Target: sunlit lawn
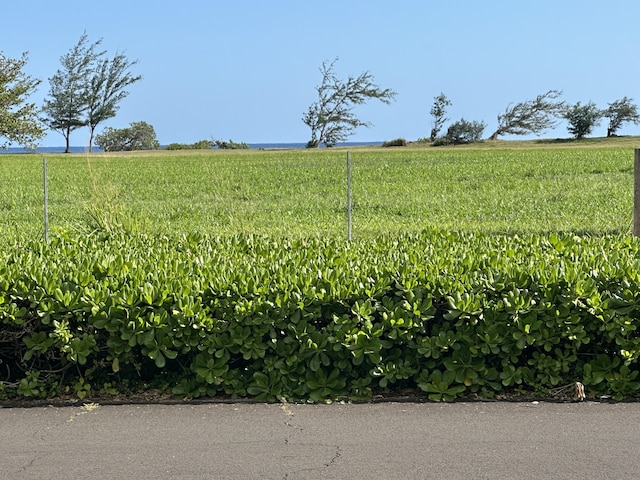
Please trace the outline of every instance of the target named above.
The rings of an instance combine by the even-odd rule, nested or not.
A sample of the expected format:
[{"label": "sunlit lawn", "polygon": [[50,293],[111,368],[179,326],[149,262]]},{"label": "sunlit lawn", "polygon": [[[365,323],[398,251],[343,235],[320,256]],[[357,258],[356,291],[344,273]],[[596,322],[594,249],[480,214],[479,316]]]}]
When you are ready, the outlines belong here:
[{"label": "sunlit lawn", "polygon": [[[633,139],[615,141],[567,142],[488,142],[469,147],[352,148],[351,152],[352,174],[353,234],[355,238],[402,231],[417,231],[428,227],[487,232],[573,232],[591,234],[630,233],[632,223],[633,191]],[[197,231],[223,235],[244,232],[283,236],[346,236],[346,149],[324,150],[144,152],[124,154],[91,154],[47,155],[50,230],[86,232],[96,228],[117,228],[154,233],[171,234]],[[0,155],[0,236],[37,236],[43,233],[43,155]]]}]

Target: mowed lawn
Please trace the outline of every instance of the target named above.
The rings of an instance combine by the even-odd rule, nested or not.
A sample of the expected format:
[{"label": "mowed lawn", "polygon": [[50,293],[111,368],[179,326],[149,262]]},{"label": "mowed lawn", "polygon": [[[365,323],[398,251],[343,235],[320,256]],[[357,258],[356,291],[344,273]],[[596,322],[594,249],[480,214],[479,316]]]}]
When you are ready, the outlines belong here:
[{"label": "mowed lawn", "polygon": [[[30,155],[0,155],[0,238],[38,237],[43,234],[43,157],[47,158],[49,223],[51,232],[87,232],[97,229],[118,229],[168,235],[195,232],[224,235],[246,232],[266,235],[347,237],[346,149],[302,150],[196,151],[167,151],[112,154]],[[531,233],[570,232],[595,235],[632,232],[634,138],[592,142],[490,142],[464,147],[351,148],[353,224],[353,238],[432,228],[498,233]]]}]

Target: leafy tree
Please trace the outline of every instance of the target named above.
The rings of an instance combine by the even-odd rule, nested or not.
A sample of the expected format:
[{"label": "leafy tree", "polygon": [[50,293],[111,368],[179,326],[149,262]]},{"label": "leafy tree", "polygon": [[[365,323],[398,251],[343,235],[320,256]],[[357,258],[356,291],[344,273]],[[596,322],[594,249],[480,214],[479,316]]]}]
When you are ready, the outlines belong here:
[{"label": "leafy tree", "polygon": [[44,102],[45,121],[50,128],[61,133],[64,137],[66,142],[65,154],[70,152],[70,136],[71,132],[88,124],[88,120],[86,116],[89,106],[90,87],[96,60],[106,52],[96,52],[101,40],[90,44],[86,32],[80,38],[77,44],[65,55],[60,58],[62,66],[49,80],[50,84],[49,98]]},{"label": "leafy tree", "polygon": [[27,62],[27,52],[23,53],[21,57],[16,59],[6,57],[0,50],[0,137],[5,138],[7,142],[0,144],[0,148],[5,148],[12,143],[16,142],[27,148],[34,148],[37,142],[44,134],[43,128],[38,118],[38,111],[35,104],[27,102],[27,97],[32,94],[41,81],[24,74],[23,69]]},{"label": "leafy tree", "polygon": [[484,122],[474,121],[467,121],[463,118],[449,126],[444,143],[453,145],[462,144],[473,143],[481,140],[486,125]]},{"label": "leafy tree", "polygon": [[595,126],[599,125],[603,113],[593,102],[583,105],[579,102],[574,105],[564,108],[563,116],[568,122],[568,131],[579,140],[590,134]]},{"label": "leafy tree", "polygon": [[557,124],[555,117],[559,116],[563,113],[564,103],[557,100],[563,93],[554,89],[549,91],[536,97],[535,99],[508,106],[504,114],[498,115],[498,127],[494,133],[488,139],[495,140],[501,135],[509,134],[514,135],[539,134],[545,130],[555,127]]},{"label": "leafy tree", "polygon": [[434,103],[430,111],[430,113],[434,119],[433,123],[433,127],[430,134],[430,139],[432,142],[436,140],[445,122],[449,120],[446,116],[446,107],[453,105],[450,100],[442,93],[434,98]]},{"label": "leafy tree", "polygon": [[111,59],[100,59],[94,69],[88,85],[87,106],[87,123],[90,129],[89,152],[92,148],[94,135],[97,125],[106,120],[115,116],[118,109],[118,103],[128,95],[125,88],[141,79],[141,75],[133,75],[128,69],[138,63],[137,61],[129,61],[124,54],[118,53]]},{"label": "leafy tree", "polygon": [[633,100],[625,96],[620,100],[615,101],[609,104],[608,108],[602,112],[602,116],[609,119],[609,124],[607,130],[607,137],[615,136],[620,127],[625,123],[631,122],[637,125],[640,123],[640,116],[637,107],[633,102]]},{"label": "leafy tree", "polygon": [[344,141],[359,127],[371,127],[370,123],[362,121],[356,117],[353,111],[354,106],[362,104],[371,99],[376,99],[386,104],[390,104],[396,94],[393,90],[380,88],[374,81],[374,77],[368,72],[363,72],[358,77],[349,76],[346,81],[338,79],[334,72],[334,66],[338,59],[331,63],[323,62],[321,69],[322,77],[322,84],[316,87],[318,100],[311,105],[302,120],[311,130],[311,139],[306,146],[310,148],[318,147],[323,144],[327,146],[332,146],[339,142]]},{"label": "leafy tree", "polygon": [[117,151],[150,150],[159,149],[160,145],[157,139],[154,127],[144,121],[139,122],[132,122],[128,128],[118,129],[108,127],[100,134],[96,135],[96,143],[104,152]]}]

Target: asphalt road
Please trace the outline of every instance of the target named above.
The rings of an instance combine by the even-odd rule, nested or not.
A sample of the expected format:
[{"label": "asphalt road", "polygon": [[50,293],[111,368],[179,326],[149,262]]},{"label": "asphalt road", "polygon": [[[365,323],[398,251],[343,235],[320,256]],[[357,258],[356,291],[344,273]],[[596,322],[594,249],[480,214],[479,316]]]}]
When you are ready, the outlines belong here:
[{"label": "asphalt road", "polygon": [[0,408],[0,478],[8,480],[29,479],[243,479],[447,479],[640,479],[640,403],[533,403],[485,402],[444,404],[417,403],[335,404],[331,405],[263,404],[137,405],[114,406],[90,404],[76,407]]}]

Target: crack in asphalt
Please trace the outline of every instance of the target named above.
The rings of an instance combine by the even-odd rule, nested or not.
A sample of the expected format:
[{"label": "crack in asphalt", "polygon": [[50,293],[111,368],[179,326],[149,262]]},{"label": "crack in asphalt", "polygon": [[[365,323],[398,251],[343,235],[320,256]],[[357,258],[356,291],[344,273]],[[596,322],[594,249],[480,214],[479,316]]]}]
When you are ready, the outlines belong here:
[{"label": "crack in asphalt", "polygon": [[306,446],[328,447],[334,449],[333,455],[331,456],[330,460],[317,467],[313,467],[298,469],[284,474],[283,480],[288,480],[293,478],[297,478],[296,475],[302,472],[310,472],[332,467],[334,465],[339,461],[342,456],[342,448],[338,445],[316,444],[306,444]]},{"label": "crack in asphalt", "polygon": [[[37,429],[32,435],[33,439],[37,439],[46,444],[47,438],[51,435],[50,431],[58,429],[69,423],[73,422],[78,417],[93,411],[99,407],[99,404],[93,403],[89,403],[81,406],[78,411],[74,412],[64,423],[60,422],[55,423],[49,427]],[[37,454],[28,462],[21,467],[20,468],[23,473],[27,472],[36,462],[47,456],[42,454]]]},{"label": "crack in asphalt", "polygon": [[[342,448],[338,445],[333,445],[310,443],[300,443],[296,444],[290,441],[290,436],[287,431],[287,434],[284,439],[284,445],[287,447],[294,445],[305,446],[313,446],[329,448],[334,450],[331,458],[320,466],[300,469],[284,473],[283,480],[288,480],[292,478],[290,475],[294,475],[303,472],[309,472],[331,467],[337,463],[342,456]],[[304,432],[304,428],[295,424],[295,414],[285,399],[283,399],[280,407],[286,416],[285,419],[284,424],[287,429],[293,429],[298,433]]]},{"label": "crack in asphalt", "polygon": [[36,455],[27,463],[21,467],[21,472],[26,473],[36,462],[37,461],[46,456],[47,455]]}]

